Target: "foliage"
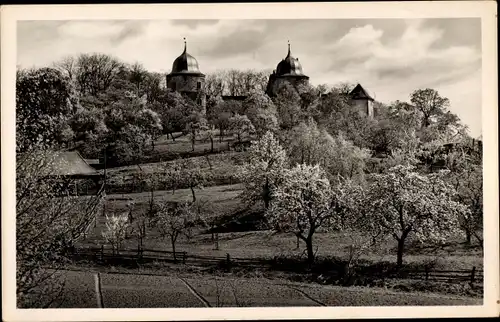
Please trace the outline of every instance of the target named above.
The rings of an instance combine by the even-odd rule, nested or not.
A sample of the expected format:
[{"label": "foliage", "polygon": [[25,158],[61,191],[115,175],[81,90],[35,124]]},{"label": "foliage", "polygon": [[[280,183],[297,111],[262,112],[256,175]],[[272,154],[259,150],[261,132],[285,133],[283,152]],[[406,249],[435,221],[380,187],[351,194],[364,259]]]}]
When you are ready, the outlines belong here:
[{"label": "foliage", "polygon": [[232,133],[236,135],[238,142],[241,142],[241,138],[245,136],[249,136],[255,132],[255,130],[254,126],[251,121],[250,121],[246,115],[242,115],[236,114],[229,119],[229,128]]},{"label": "foliage", "polygon": [[112,246],[113,251],[113,255],[118,253],[123,241],[126,236],[127,230],[129,226],[128,213],[123,213],[125,214],[117,215],[114,214],[110,216],[106,215],[106,221],[105,225],[106,229],[102,233],[103,238]]},{"label": "foliage", "polygon": [[243,198],[246,203],[252,204],[256,201],[263,200],[266,208],[268,208],[272,200],[272,194],[281,181],[284,171],[288,164],[288,160],[286,152],[275,137],[271,132],[267,132],[260,140],[253,142],[249,152],[248,162],[242,166],[239,173],[239,177],[245,187],[243,194]]},{"label": "foliage", "polygon": [[92,196],[79,196],[71,193],[73,180],[65,179],[58,175],[54,174],[54,162],[55,154],[44,150],[33,144],[27,152],[17,155],[16,172],[16,239],[17,289],[18,305],[22,307],[35,305],[45,307],[51,304],[43,302],[42,294],[50,294],[49,302],[56,300],[57,295],[63,286],[60,280],[55,278],[55,274],[43,268],[47,264],[56,272],[64,262],[65,252],[84,236],[88,225],[94,220],[102,205],[103,194]]},{"label": "foliage", "polygon": [[266,94],[259,92],[252,92],[245,100],[243,103],[243,109],[244,113],[255,127],[256,134],[260,137],[268,131],[276,131],[278,124],[276,107],[270,98]]},{"label": "foliage", "polygon": [[398,253],[397,260],[398,266],[402,266],[405,242],[410,234],[417,240],[421,242],[429,241],[436,242],[442,242],[457,232],[459,215],[466,211],[465,207],[454,200],[456,192],[450,185],[443,180],[444,172],[422,175],[415,171],[415,167],[398,165],[392,168],[386,173],[373,175],[373,180],[368,189],[367,198],[371,207],[370,220],[375,224],[386,234],[391,236],[398,241]]},{"label": "foliage", "polygon": [[169,238],[172,246],[172,250],[174,254],[174,260],[177,260],[175,252],[176,252],[175,246],[179,236],[184,235],[190,237],[192,228],[198,217],[196,213],[189,203],[181,203],[173,206],[166,202],[162,203],[159,203],[157,212],[154,221],[154,226],[158,229],[160,238]]},{"label": "foliage", "polygon": [[314,259],[314,252],[312,243],[314,234],[319,228],[330,229],[338,225],[338,220],[337,213],[332,211],[332,202],[333,196],[329,181],[324,173],[318,165],[313,166],[302,164],[284,172],[282,183],[273,191],[273,203],[266,213],[266,217],[269,224],[276,230],[282,232],[291,232],[306,243],[308,260],[311,264]]},{"label": "foliage", "polygon": [[50,68],[41,68],[39,69],[18,71],[16,81],[16,131],[24,135],[16,135],[16,144],[18,152],[23,152],[28,150],[30,145],[35,144],[39,147],[57,147],[67,143],[68,137],[61,135],[62,130],[66,125],[71,115],[76,108],[78,103],[74,90],[68,78],[61,74],[58,70]]}]

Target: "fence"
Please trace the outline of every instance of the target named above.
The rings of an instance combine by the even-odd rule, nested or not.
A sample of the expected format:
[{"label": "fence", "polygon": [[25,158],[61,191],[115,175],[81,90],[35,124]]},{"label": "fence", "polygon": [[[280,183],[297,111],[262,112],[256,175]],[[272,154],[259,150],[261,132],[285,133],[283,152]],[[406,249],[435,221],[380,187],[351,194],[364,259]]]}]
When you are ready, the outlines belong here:
[{"label": "fence", "polygon": [[[164,262],[174,262],[196,266],[218,266],[228,270],[235,266],[249,268],[262,267],[272,268],[276,265],[272,259],[235,258],[227,254],[224,256],[206,256],[188,253],[184,251],[176,252],[169,251],[150,249],[120,249],[115,251],[111,248],[102,246],[100,247],[76,248],[72,250],[73,259],[82,259],[93,260],[100,263],[122,263],[131,262],[135,264],[139,263]],[[473,267],[469,270],[438,270],[429,268],[423,269],[404,269],[390,273],[383,273],[378,277],[385,278],[399,278],[450,283],[459,283],[463,282],[476,283],[480,283],[484,280],[483,271]]]}]

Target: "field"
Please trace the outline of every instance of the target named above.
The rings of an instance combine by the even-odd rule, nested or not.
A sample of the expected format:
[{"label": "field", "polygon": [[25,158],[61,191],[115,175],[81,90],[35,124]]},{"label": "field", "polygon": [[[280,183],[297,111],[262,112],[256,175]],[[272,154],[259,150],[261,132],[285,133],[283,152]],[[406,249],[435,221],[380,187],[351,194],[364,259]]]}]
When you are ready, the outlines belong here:
[{"label": "field", "polygon": [[356,287],[351,288],[295,283],[283,280],[271,280],[264,278],[242,278],[214,276],[209,278],[187,273],[164,276],[154,275],[104,273],[96,271],[59,271],[57,277],[66,282],[61,298],[53,303],[52,307],[67,308],[150,308],[173,307],[224,307],[287,306],[366,306],[423,305],[429,306],[438,305],[481,305],[481,300],[462,297],[417,293],[393,292],[382,289],[372,289]]},{"label": "field", "polygon": [[[261,229],[257,222],[263,211],[255,207],[250,209],[242,203],[240,195],[244,186],[234,181],[237,168],[245,161],[246,152],[226,151],[222,153],[210,154],[190,158],[191,166],[199,167],[210,179],[202,189],[195,189],[197,201],[210,201],[216,211],[210,215],[219,218],[218,234],[210,231],[208,227],[198,228],[190,238],[181,237],[176,244],[176,252],[185,253],[188,259],[183,263],[172,263],[172,255],[160,255],[168,261],[138,262],[130,267],[114,263],[106,265],[84,262],[72,267],[87,266],[91,269],[99,268],[103,273],[116,272],[131,274],[147,273],[168,276],[172,274],[194,274],[195,278],[187,276],[184,282],[199,290],[211,305],[235,305],[234,295],[216,296],[213,290],[221,287],[215,279],[218,274],[222,280],[236,278],[241,286],[237,288],[255,292],[239,300],[242,305],[263,305],[267,303],[283,305],[298,305],[304,301],[304,296],[274,287],[249,287],[263,277],[282,283],[296,281],[309,283],[310,293],[316,296],[315,304],[336,305],[381,305],[393,303],[423,305],[430,300],[419,295],[419,292],[466,296],[478,299],[482,296],[482,278],[483,256],[480,246],[464,244],[464,236],[457,236],[444,245],[419,244],[410,239],[406,245],[403,268],[426,273],[424,281],[411,276],[384,278],[395,266],[397,243],[392,237],[381,241],[377,247],[361,255],[357,264],[355,278],[342,296],[333,298],[322,288],[318,288],[319,284],[340,285],[339,277],[348,258],[351,241],[357,237],[356,233],[330,232],[316,232],[313,244],[318,259],[313,267],[305,267],[305,246],[302,242],[298,244],[295,236]],[[105,210],[108,214],[118,214],[127,212],[127,206],[133,201],[133,214],[144,213],[152,196],[148,186],[138,187],[138,173],[154,175],[160,182],[153,194],[155,202],[192,201],[192,190],[181,187],[174,189],[161,184],[161,174],[179,160],[170,160],[108,169],[108,191]],[[143,249],[154,251],[148,256],[157,256],[159,251],[171,252],[172,246],[168,238],[162,239],[153,226],[148,231],[143,243]],[[101,233],[105,227],[105,217],[100,213],[95,223],[78,247],[100,247],[106,243]],[[175,142],[164,137],[158,141],[156,148],[159,153],[190,152],[190,143],[186,136],[179,136]],[[121,302],[125,306],[142,301],[133,294],[133,287],[119,289],[111,287],[104,291],[111,298],[130,292],[131,303]],[[134,255],[138,242],[134,236],[128,236],[121,247]],[[255,302],[264,291],[272,298],[287,298],[284,302],[270,302],[263,297],[260,303]],[[472,269],[477,270],[480,278],[471,285],[466,281]],[[460,271],[466,275],[458,282],[453,282],[445,277]],[[229,272],[220,264],[228,257],[232,258],[233,267]],[[410,291],[416,294],[401,296],[389,294],[387,290],[401,292]],[[192,305],[183,301],[183,295],[175,293],[181,306]],[[354,292],[352,284],[366,287]],[[206,149],[205,143],[197,144],[199,149]],[[382,293],[370,293],[372,289],[381,289]],[[233,283],[223,282],[234,289]],[[251,279],[248,285],[242,279]],[[374,298],[372,294],[385,294]],[[255,299],[248,303],[246,297]]]}]

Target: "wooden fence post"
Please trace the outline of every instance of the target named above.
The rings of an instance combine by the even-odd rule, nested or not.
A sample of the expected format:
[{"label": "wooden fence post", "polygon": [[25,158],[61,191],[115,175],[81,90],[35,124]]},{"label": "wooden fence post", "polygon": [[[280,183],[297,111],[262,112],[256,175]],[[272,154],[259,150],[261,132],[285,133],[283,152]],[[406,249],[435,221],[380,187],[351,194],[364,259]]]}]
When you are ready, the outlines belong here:
[{"label": "wooden fence post", "polygon": [[184,265],[186,262],[186,251],[184,251],[183,254],[183,258],[182,261]]},{"label": "wooden fence post", "polygon": [[101,261],[103,261],[104,255],[104,247],[105,246],[101,245]]},{"label": "wooden fence post", "polygon": [[471,286],[472,286],[475,280],[475,275],[476,269],[475,265],[472,269],[470,281]]},{"label": "wooden fence post", "polygon": [[227,252],[226,257],[227,270],[230,271],[231,267],[231,263],[230,254],[228,253]]},{"label": "wooden fence post", "polygon": [[425,266],[425,280],[428,281],[429,277],[429,267],[427,266]]}]

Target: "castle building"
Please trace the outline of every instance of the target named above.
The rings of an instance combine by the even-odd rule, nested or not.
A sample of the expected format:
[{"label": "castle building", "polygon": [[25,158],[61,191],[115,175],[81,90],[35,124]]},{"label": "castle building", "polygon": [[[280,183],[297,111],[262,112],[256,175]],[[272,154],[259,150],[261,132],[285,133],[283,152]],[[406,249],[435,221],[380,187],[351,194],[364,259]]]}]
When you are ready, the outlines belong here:
[{"label": "castle building", "polygon": [[[181,55],[174,60],[171,71],[166,78],[168,88],[187,96],[202,107],[203,114],[206,110],[205,75],[200,71],[198,61],[191,55],[187,53],[187,44],[184,38],[184,50]],[[287,56],[278,63],[277,67],[269,77],[266,93],[269,97],[275,97],[282,86],[288,84],[296,88],[300,85],[309,85],[309,77],[304,74],[300,60],[294,57],[291,52],[290,43],[288,43],[288,51]],[[375,99],[358,83],[349,94],[351,104],[358,107],[361,112],[372,118],[374,115],[373,103]],[[224,101],[234,100],[239,101],[245,100],[246,96],[222,96]]]},{"label": "castle building", "polygon": [[374,113],[373,105],[374,99],[359,83],[355,87],[349,94],[350,100],[352,105],[358,107],[360,111],[361,111],[369,117],[373,119]]},{"label": "castle building", "polygon": [[203,111],[205,112],[206,106],[206,97],[204,89],[205,83],[205,75],[200,71],[198,61],[191,55],[187,51],[187,44],[184,40],[184,50],[181,55],[174,60],[171,71],[167,76],[166,82],[168,88],[185,95],[201,106]]},{"label": "castle building", "polygon": [[295,87],[300,84],[308,84],[309,77],[304,74],[300,63],[298,58],[293,57],[290,47],[290,43],[288,43],[288,52],[287,56],[283,59],[279,63],[276,68],[270,76],[267,87],[266,94],[271,97],[276,96],[279,89],[282,85],[289,84]]}]

